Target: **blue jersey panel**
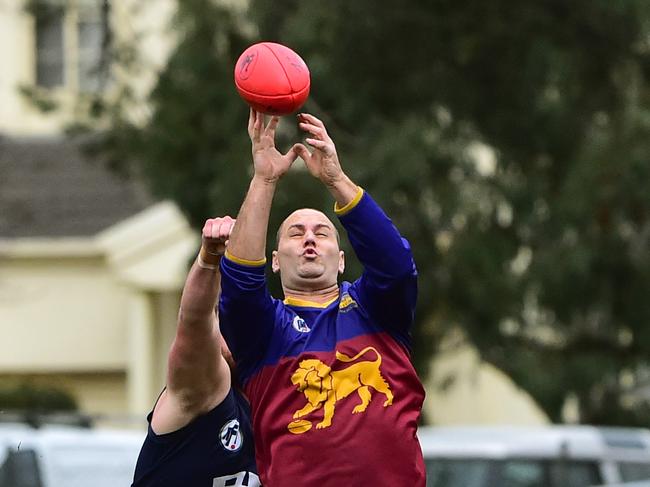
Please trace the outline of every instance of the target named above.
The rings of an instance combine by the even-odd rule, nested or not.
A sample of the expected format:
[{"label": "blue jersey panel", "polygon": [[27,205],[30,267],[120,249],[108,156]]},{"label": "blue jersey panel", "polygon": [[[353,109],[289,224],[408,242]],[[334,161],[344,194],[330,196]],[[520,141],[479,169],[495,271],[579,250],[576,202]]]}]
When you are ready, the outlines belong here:
[{"label": "blue jersey panel", "polygon": [[243,265],[227,258],[221,259],[222,289],[219,311],[221,330],[236,360],[239,376],[244,385],[263,367],[276,364],[283,358],[294,357],[306,352],[333,351],[338,342],[370,334],[388,332],[403,348],[410,349],[410,327],[413,322],[417,293],[417,272],[408,242],[403,239],[391,221],[369,195],[364,193],[354,208],[340,218],[357,255],[364,267],[363,275],[353,283],[345,282],[341,284],[339,298],[324,308],[285,303],[272,297],[267,290],[264,265]]}]

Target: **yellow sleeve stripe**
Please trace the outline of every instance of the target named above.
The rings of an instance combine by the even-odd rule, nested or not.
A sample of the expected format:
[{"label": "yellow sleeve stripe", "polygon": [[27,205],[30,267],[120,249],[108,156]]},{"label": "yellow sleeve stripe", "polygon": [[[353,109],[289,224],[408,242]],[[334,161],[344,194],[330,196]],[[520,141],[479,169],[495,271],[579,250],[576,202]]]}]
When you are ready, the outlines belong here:
[{"label": "yellow sleeve stripe", "polygon": [[364,191],[360,186],[357,193],[353,199],[347,204],[343,208],[339,207],[338,203],[339,202],[335,203],[334,210],[337,215],[340,216],[347,214],[350,211],[358,204],[364,193]]},{"label": "yellow sleeve stripe", "polygon": [[250,266],[260,266],[266,264],[266,258],[261,259],[257,260],[252,260],[244,259],[234,256],[227,250],[225,252],[225,257],[229,260],[233,262],[241,265]]}]

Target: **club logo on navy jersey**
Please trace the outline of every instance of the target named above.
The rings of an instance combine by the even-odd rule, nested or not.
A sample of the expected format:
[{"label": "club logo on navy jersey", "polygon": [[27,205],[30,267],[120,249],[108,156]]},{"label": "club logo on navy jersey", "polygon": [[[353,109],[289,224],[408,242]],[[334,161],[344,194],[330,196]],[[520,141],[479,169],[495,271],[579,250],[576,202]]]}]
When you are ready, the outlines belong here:
[{"label": "club logo on navy jersey", "polygon": [[243,443],[243,437],[240,429],[240,425],[238,419],[232,419],[225,424],[221,429],[219,437],[222,445],[226,450],[234,452],[239,450]]},{"label": "club logo on navy jersey", "polygon": [[295,316],[292,323],[293,328],[297,330],[299,332],[306,333],[311,331],[311,330],[304,320],[298,316]]}]

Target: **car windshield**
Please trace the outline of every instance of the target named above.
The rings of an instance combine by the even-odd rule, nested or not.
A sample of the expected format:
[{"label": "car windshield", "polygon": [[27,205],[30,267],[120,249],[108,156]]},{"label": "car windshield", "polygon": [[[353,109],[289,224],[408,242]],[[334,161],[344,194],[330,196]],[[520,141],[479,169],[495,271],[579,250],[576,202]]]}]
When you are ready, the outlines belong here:
[{"label": "car windshield", "polygon": [[496,485],[503,487],[557,487],[570,485],[572,487],[586,487],[598,484],[601,480],[597,465],[593,462],[557,461],[526,459],[493,460],[479,459],[448,459],[438,458],[436,459],[427,459],[427,487],[489,487]]}]

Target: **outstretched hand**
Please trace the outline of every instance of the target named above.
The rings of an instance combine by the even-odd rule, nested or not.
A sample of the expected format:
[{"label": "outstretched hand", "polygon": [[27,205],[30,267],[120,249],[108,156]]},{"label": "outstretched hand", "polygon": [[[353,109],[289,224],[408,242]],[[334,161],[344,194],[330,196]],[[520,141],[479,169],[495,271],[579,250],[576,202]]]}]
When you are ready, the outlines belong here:
[{"label": "outstretched hand", "polygon": [[298,156],[297,149],[298,144],[295,145],[285,154],[280,153],[275,146],[275,139],[276,129],[279,122],[279,117],[273,115],[266,126],[264,126],[264,115],[251,108],[249,118],[248,127],[248,131],[252,144],[252,150],[254,165],[255,175],[263,178],[268,181],[276,181],[286,173]]},{"label": "outstretched hand", "polygon": [[297,153],[304,161],[311,174],[319,179],[328,187],[332,187],[345,176],[341,167],[333,140],[329,136],[325,127],[322,121],[310,114],[298,114],[299,128],[305,131],[310,135],[304,140],[315,149],[310,152],[305,145],[301,144],[294,146]]},{"label": "outstretched hand", "polygon": [[236,220],[228,216],[207,219],[202,230],[202,248],[211,256],[220,256],[224,255],[227,243],[233,228]]}]

